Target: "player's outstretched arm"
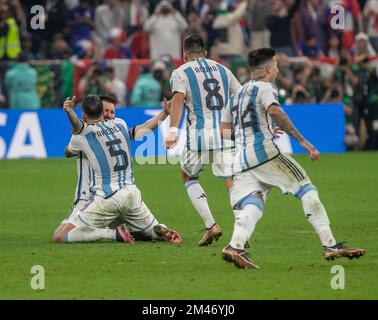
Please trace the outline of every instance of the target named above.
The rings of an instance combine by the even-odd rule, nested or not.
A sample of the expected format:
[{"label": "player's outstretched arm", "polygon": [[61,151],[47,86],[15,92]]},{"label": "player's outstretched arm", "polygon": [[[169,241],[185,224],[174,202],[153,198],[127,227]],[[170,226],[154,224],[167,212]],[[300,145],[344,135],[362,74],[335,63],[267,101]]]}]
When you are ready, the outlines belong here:
[{"label": "player's outstretched arm", "polygon": [[171,102],[164,99],[163,106],[163,110],[158,114],[141,125],[139,125],[135,127],[135,139],[137,139],[149,133],[159,126],[159,124],[165,120],[169,114],[170,106]]},{"label": "player's outstretched arm", "polygon": [[84,126],[84,124],[79,118],[73,110],[76,101],[76,97],[74,95],[71,100],[68,96],[65,101],[63,105],[63,109],[66,113],[71,124],[71,130],[73,134],[77,134],[81,132]]},{"label": "player's outstretched arm", "polygon": [[66,158],[71,158],[76,156],[76,154],[71,153],[68,148],[69,147],[66,147],[64,153]]},{"label": "player's outstretched arm", "polygon": [[304,138],[299,132],[293,124],[290,119],[280,106],[273,103],[268,109],[268,113],[272,119],[282,130],[295,139],[299,142],[301,146],[309,152],[311,160],[317,160],[319,157],[319,151]]},{"label": "player's outstretched arm", "polygon": [[166,148],[170,149],[174,147],[176,144],[178,140],[178,129],[182,115],[184,102],[185,100],[185,94],[181,92],[175,92],[171,101],[171,108],[170,113],[171,117],[170,122],[170,127],[168,135],[165,142]]}]

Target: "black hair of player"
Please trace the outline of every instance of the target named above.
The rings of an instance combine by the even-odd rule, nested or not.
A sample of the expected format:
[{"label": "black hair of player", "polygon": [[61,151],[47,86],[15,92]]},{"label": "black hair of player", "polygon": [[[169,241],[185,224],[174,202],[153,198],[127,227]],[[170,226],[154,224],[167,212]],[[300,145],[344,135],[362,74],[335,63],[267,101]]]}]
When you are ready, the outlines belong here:
[{"label": "black hair of player", "polygon": [[271,60],[276,54],[275,50],[271,48],[261,48],[251,51],[248,55],[248,64],[252,71],[253,70],[257,68],[267,62]]},{"label": "black hair of player", "polygon": [[184,43],[183,46],[184,52],[189,53],[203,53],[205,50],[205,42],[203,38],[198,34],[196,33],[192,33],[194,34],[191,34],[184,39]]},{"label": "black hair of player", "polygon": [[115,96],[111,95],[100,95],[99,97],[101,101],[104,101],[115,105],[117,104],[117,100]]},{"label": "black hair of player", "polygon": [[89,95],[85,97],[83,101],[82,108],[87,117],[91,119],[96,119],[100,118],[103,113],[103,105],[102,101],[99,96],[95,95]]}]

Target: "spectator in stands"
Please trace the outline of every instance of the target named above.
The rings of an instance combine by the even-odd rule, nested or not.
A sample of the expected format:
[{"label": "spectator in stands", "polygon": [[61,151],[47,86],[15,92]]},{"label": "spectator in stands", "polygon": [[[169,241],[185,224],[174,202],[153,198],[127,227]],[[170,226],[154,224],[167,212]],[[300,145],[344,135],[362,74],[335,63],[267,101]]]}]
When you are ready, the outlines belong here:
[{"label": "spectator in stands", "polygon": [[308,80],[307,79],[306,89],[311,95],[314,99],[316,103],[321,103],[326,93],[329,86],[325,78],[321,75],[321,71],[318,66],[314,66],[311,71]]},{"label": "spectator in stands", "polygon": [[363,31],[362,16],[358,0],[335,0],[329,2],[328,9],[328,21],[330,21],[333,15],[331,12],[332,7],[336,5],[340,5],[340,6],[344,7],[345,12],[344,19],[345,24],[342,30],[342,45],[343,49],[349,50],[353,46],[355,34]]},{"label": "spectator in stands", "polygon": [[18,63],[12,68],[7,71],[5,75],[5,88],[8,102],[10,109],[40,109],[40,99],[38,95],[37,88],[37,74],[36,70],[26,63],[26,57],[24,54],[20,54],[18,59]]},{"label": "spectator in stands", "polygon": [[187,29],[188,25],[185,19],[178,11],[174,9],[172,5],[169,1],[163,0],[157,5],[153,14],[144,24],[144,30],[149,33],[150,53],[151,59],[158,59],[160,55],[169,54],[175,59],[182,59],[182,34]]},{"label": "spectator in stands", "polygon": [[72,62],[74,62],[81,59],[93,59],[96,55],[96,48],[95,43],[89,40],[84,39],[79,41],[78,42],[75,47],[73,52],[73,56],[71,58]]},{"label": "spectator in stands", "polygon": [[109,79],[107,83],[106,84],[106,89],[107,93],[116,97],[117,99],[117,105],[120,106],[125,107],[126,105],[126,86],[124,82],[119,79],[115,76],[113,67],[109,67],[105,70],[105,74],[108,79]]},{"label": "spectator in stands", "polygon": [[294,55],[292,40],[291,27],[291,20],[292,18],[289,13],[289,6],[282,0],[276,0],[273,5],[272,10],[272,15],[268,19],[267,25],[271,33],[270,42],[271,46],[274,50],[279,53],[284,53],[290,57]]},{"label": "spectator in stands", "polygon": [[352,65],[352,70],[353,74],[348,79],[354,88],[353,101],[353,122],[357,132],[359,135],[361,118],[365,121],[367,133],[367,140],[364,148],[369,150],[371,149],[378,148],[377,132],[373,128],[373,123],[374,117],[378,117],[378,113],[375,109],[378,102],[378,90],[377,86],[378,80],[376,72],[372,66],[370,66],[368,57],[359,57],[357,64]]},{"label": "spectator in stands", "polygon": [[327,56],[331,58],[339,58],[341,53],[341,43],[340,39],[339,34],[334,32],[335,33],[331,33],[328,40],[328,49]]},{"label": "spectator in stands", "polygon": [[358,33],[355,38],[355,43],[352,48],[353,54],[358,57],[366,56],[368,57],[372,57],[376,55],[376,52],[372,46],[369,41],[368,35],[364,33]]},{"label": "spectator in stands", "polygon": [[139,32],[143,30],[143,26],[144,22],[148,19],[149,15],[148,2],[147,0],[129,0],[122,3],[124,10],[126,14],[126,22],[128,37],[136,32]]},{"label": "spectator in stands", "polygon": [[72,54],[72,51],[70,47],[65,40],[62,34],[58,33],[54,35],[54,39],[53,41],[51,50],[48,56],[48,58],[53,59],[61,59],[61,60],[70,58]]},{"label": "spectator in stands", "polygon": [[85,96],[90,94],[101,95],[107,94],[107,88],[106,84],[109,82],[109,78],[106,77],[96,62],[94,62],[89,68],[86,74],[79,82],[79,88],[80,96],[84,97]]},{"label": "spectator in stands", "polygon": [[[194,2],[196,2],[197,1],[189,0],[173,0],[173,5],[176,10],[180,12],[183,16],[187,16],[194,8]],[[198,0],[197,2],[199,2]]]},{"label": "spectator in stands", "polygon": [[127,35],[126,37],[126,32],[119,28],[114,28],[110,31],[110,35],[109,44],[106,49],[103,58],[106,59],[130,59],[132,58],[132,54],[131,50],[127,44],[126,43]]},{"label": "spectator in stands", "polygon": [[293,73],[290,62],[287,55],[283,53],[279,53],[275,56],[277,57],[278,66],[280,71],[279,73],[276,81],[278,89],[278,98],[280,103],[285,103],[286,101],[290,96],[291,90],[293,86]]},{"label": "spectator in stands", "polygon": [[1,1],[0,1],[3,5],[7,5],[9,8],[11,18],[12,17],[14,17],[19,28],[20,36],[24,36],[27,32],[27,24],[26,20],[25,9],[20,2],[20,0],[3,0]]},{"label": "spectator in stands", "polygon": [[240,22],[246,13],[248,4],[246,0],[238,0],[233,4],[229,5],[227,11],[221,10],[219,9],[213,23],[213,28],[218,31],[218,39],[212,49],[211,56],[214,58],[219,57],[223,59],[241,58],[245,56],[245,47],[243,31]]},{"label": "spectator in stands", "polygon": [[14,17],[12,16],[8,5],[1,4],[0,7],[0,60],[13,60],[17,59],[21,51],[20,36],[19,29],[16,21]]},{"label": "spectator in stands", "polygon": [[369,39],[376,52],[378,52],[378,1],[376,0],[368,0],[364,8],[364,16],[367,22],[367,33],[369,37]]},{"label": "spectator in stands", "polygon": [[41,53],[37,52],[33,52],[32,49],[33,42],[32,41],[32,36],[28,34],[26,34],[23,38],[21,42],[22,44],[22,51],[28,61],[31,60],[38,60],[43,59],[43,57]]},{"label": "spectator in stands", "polygon": [[207,38],[207,34],[202,24],[202,19],[199,17],[194,9],[193,9],[188,13],[187,17],[188,23],[189,25],[187,30],[186,30],[184,38],[188,35],[195,33],[199,34],[202,38],[206,40]]},{"label": "spectator in stands", "polygon": [[324,54],[322,50],[317,42],[317,39],[314,33],[310,32],[309,32],[306,39],[304,44],[299,46],[301,47],[298,50],[299,55],[302,56],[302,55],[306,56],[310,58],[320,58],[324,56]]},{"label": "spectator in stands", "polygon": [[303,66],[299,66],[294,69],[294,85],[292,89],[291,98],[292,103],[311,103],[315,102],[315,97],[313,97],[306,87],[312,68],[311,69],[311,64],[310,64]]},{"label": "spectator in stands", "polygon": [[70,18],[67,24],[69,28],[69,33],[68,37],[69,39],[69,43],[72,47],[76,46],[77,42],[84,39],[88,40],[92,40],[92,36],[91,34],[94,29],[95,24],[94,23],[94,11],[93,7],[89,4],[89,0],[79,0],[79,4],[70,11]]},{"label": "spectator in stands", "polygon": [[106,46],[109,38],[109,34],[112,29],[117,28],[122,28],[125,21],[125,13],[122,7],[118,2],[118,0],[106,0],[106,3],[101,5],[96,8],[95,13],[95,22],[96,40],[97,46],[99,49],[99,53],[102,57],[103,50]]},{"label": "spectator in stands", "polygon": [[153,63],[151,70],[152,74],[148,71],[141,75],[137,80],[132,91],[131,102],[132,107],[155,107],[161,105],[161,89],[162,91],[161,82],[163,81],[164,73],[166,67],[163,61],[158,60]]},{"label": "spectator in stands", "polygon": [[267,26],[267,20],[270,15],[271,9],[273,2],[272,0],[258,1],[260,0],[250,0],[248,10],[246,17],[248,19],[249,27],[251,33],[250,50],[254,50],[260,48],[266,47],[270,47],[270,32]]},{"label": "spectator in stands", "polygon": [[45,11],[45,29],[38,30],[41,37],[43,41],[44,46],[43,50],[47,53],[53,40],[55,35],[63,32],[66,26],[68,15],[68,11],[65,5],[64,1],[50,0],[44,0],[40,1],[31,1],[43,6]]},{"label": "spectator in stands", "polygon": [[327,24],[326,15],[326,8],[323,7],[320,0],[306,0],[305,5],[301,6],[300,12],[302,19],[302,26],[304,33],[305,41],[309,38],[315,37],[317,44],[322,52],[326,52],[327,46],[327,42],[326,31],[329,28]]}]

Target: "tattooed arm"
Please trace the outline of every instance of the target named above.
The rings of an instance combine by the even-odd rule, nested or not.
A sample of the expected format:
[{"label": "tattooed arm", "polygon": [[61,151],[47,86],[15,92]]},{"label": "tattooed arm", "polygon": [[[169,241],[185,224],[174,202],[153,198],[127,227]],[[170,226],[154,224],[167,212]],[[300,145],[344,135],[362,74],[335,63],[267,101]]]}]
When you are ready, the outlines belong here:
[{"label": "tattooed arm", "polygon": [[309,152],[311,160],[317,160],[319,157],[319,151],[304,138],[296,128],[293,124],[290,119],[284,111],[279,105],[273,104],[268,108],[268,113],[272,119],[276,124],[282,130],[299,142],[301,146]]},{"label": "tattooed arm", "polygon": [[73,134],[79,134],[82,130],[84,126],[84,125],[83,121],[81,121],[73,110],[73,106],[75,105],[76,97],[74,96],[71,98],[73,99],[67,98],[64,103],[63,108],[67,115],[71,124],[71,130]]}]

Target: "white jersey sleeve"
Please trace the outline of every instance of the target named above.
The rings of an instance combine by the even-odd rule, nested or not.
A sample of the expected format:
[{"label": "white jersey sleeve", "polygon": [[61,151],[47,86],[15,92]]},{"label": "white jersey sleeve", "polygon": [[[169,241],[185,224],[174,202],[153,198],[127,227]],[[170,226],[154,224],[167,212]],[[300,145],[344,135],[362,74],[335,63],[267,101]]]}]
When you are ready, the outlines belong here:
[{"label": "white jersey sleeve", "polygon": [[80,142],[81,138],[80,134],[76,134],[78,135],[72,135],[68,146],[67,147],[68,151],[73,154],[76,155],[78,155],[81,150],[82,152],[82,150]]},{"label": "white jersey sleeve", "polygon": [[267,110],[272,104],[280,105],[279,100],[278,102],[278,97],[277,90],[270,84],[268,84],[261,89],[260,95],[261,103],[263,107]]},{"label": "white jersey sleeve", "polygon": [[185,75],[181,72],[182,71],[177,69],[175,70],[174,70],[171,76],[170,82],[171,88],[171,92],[173,93],[177,92],[185,94],[186,97],[186,90],[187,86],[185,78]]}]

